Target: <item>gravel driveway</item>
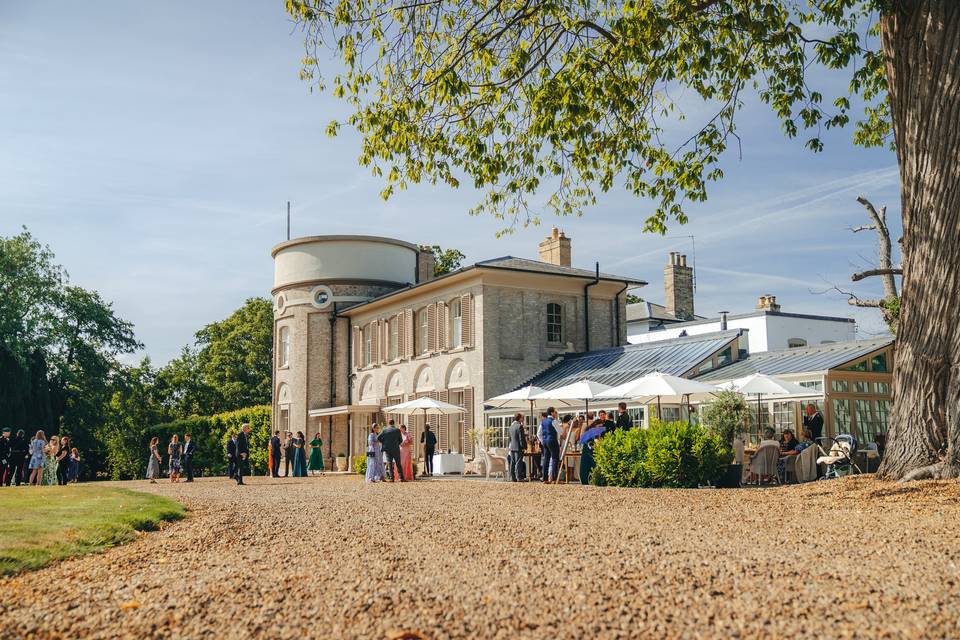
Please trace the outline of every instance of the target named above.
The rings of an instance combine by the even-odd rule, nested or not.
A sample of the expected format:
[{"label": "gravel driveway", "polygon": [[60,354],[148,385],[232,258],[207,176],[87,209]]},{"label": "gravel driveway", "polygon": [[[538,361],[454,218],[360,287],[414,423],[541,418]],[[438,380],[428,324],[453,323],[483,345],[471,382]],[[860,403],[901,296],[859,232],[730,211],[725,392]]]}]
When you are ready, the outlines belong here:
[{"label": "gravel driveway", "polygon": [[399,638],[402,631],[417,631],[427,638],[623,638],[960,637],[960,482],[885,485],[868,478],[763,490],[624,490],[458,480],[366,485],[353,476],[273,480],[254,478],[243,488],[222,479],[203,479],[191,485],[122,483],[129,487],[176,497],[190,506],[191,517],[99,556],[88,556],[0,582],[0,638]]}]

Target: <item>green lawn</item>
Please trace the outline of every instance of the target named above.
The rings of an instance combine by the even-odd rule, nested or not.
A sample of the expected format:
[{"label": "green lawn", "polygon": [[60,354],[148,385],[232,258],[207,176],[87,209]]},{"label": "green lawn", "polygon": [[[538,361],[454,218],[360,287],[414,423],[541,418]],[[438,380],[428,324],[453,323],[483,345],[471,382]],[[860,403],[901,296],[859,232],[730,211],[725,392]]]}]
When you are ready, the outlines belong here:
[{"label": "green lawn", "polygon": [[137,531],[156,529],[161,521],[179,519],[185,516],[185,506],[168,498],[113,487],[84,484],[62,487],[0,488],[0,576],[36,569],[62,558],[99,551],[135,539]]}]

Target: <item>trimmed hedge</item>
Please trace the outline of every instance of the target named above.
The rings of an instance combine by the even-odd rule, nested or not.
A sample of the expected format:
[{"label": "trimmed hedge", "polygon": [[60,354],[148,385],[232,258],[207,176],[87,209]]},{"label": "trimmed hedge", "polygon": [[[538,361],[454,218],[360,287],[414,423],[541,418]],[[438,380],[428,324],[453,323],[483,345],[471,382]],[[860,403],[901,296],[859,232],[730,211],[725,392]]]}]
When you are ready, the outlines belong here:
[{"label": "trimmed hedge", "polygon": [[717,433],[704,427],[683,421],[665,423],[655,420],[649,429],[618,430],[599,439],[594,448],[595,467],[592,476],[592,483],[623,487],[693,487],[715,484],[733,459],[733,452]]}]

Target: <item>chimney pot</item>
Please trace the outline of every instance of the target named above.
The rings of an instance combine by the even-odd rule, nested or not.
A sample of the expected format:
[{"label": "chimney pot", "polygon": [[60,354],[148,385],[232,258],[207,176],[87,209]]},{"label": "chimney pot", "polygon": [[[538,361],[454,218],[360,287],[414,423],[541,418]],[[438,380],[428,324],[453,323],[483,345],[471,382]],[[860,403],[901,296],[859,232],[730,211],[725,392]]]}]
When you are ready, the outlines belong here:
[{"label": "chimney pot", "polygon": [[553,227],[549,236],[539,243],[539,257],[540,261],[561,266],[571,266],[572,258],[572,249],[571,240],[563,233],[561,233],[557,227]]}]

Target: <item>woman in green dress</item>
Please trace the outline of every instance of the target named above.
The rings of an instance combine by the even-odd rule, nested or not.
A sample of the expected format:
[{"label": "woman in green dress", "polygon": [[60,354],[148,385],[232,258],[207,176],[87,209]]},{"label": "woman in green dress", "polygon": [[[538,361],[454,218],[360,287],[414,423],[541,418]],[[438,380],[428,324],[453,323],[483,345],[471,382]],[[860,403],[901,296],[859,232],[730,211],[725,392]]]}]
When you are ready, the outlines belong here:
[{"label": "woman in green dress", "polygon": [[324,466],[322,452],[322,447],[323,443],[318,432],[309,444],[311,449],[310,456],[307,468],[309,472],[317,472],[321,475],[324,475]]}]

